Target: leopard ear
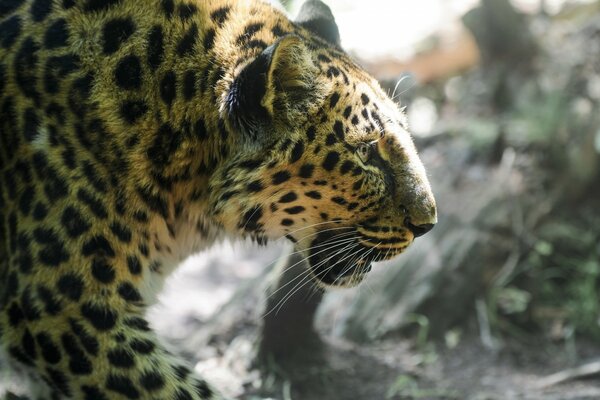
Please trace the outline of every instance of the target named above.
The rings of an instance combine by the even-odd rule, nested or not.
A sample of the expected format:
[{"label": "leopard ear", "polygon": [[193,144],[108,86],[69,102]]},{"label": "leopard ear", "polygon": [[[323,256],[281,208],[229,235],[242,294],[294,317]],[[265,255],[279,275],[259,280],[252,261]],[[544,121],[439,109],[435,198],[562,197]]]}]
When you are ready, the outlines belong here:
[{"label": "leopard ear", "polygon": [[268,47],[258,56],[241,70],[234,79],[227,95],[225,103],[229,121],[239,130],[244,132],[253,138],[257,138],[262,127],[275,125],[288,124],[306,116],[313,108],[318,107],[327,94],[330,84],[324,79],[319,76],[319,70],[312,59],[311,52],[305,45],[300,37],[293,35],[287,35]]},{"label": "leopard ear", "polygon": [[307,0],[302,6],[296,18],[295,22],[334,45],[339,46],[341,45],[339,30],[335,21],[335,19],[329,7],[320,0]]}]

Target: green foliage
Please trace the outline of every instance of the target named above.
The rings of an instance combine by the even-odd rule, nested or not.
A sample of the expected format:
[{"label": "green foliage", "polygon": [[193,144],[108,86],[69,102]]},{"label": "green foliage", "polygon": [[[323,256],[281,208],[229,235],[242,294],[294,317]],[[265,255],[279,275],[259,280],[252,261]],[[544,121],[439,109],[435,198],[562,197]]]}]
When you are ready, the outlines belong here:
[{"label": "green foliage", "polygon": [[279,0],[279,1],[285,9],[289,12],[291,11],[293,6],[295,2],[294,0]]},{"label": "green foliage", "polygon": [[429,320],[426,316],[419,314],[410,314],[406,316],[407,323],[409,324],[413,323],[417,325],[416,343],[418,348],[422,350],[426,347],[428,343],[429,329]]},{"label": "green foliage", "polygon": [[510,277],[491,289],[486,297],[493,327],[512,336],[532,329],[546,333],[553,339],[567,340],[573,334],[600,339],[600,299],[598,293],[600,282],[599,240],[600,236],[597,231],[597,221],[573,218],[573,213],[567,212],[540,226],[536,232],[536,240],[518,263]]},{"label": "green foliage", "polygon": [[507,131],[510,133],[508,140],[512,143],[525,145],[530,143],[539,144],[551,144],[561,130],[564,129],[564,123],[567,112],[565,105],[566,100],[565,95],[560,91],[546,93],[541,96],[539,95],[522,102],[514,113],[514,118],[511,119],[511,125]]},{"label": "green foliage", "polygon": [[420,388],[417,380],[410,375],[402,374],[396,380],[389,388],[386,395],[386,399],[430,399],[434,398],[455,399],[463,398],[457,391],[434,388]]}]

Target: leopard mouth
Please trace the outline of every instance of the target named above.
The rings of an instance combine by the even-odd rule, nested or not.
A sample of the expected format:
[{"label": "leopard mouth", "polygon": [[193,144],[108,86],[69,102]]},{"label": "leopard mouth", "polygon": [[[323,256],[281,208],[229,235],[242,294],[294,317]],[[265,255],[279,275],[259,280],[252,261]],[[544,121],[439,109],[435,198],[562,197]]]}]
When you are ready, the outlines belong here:
[{"label": "leopard mouth", "polygon": [[371,263],[377,259],[377,255],[370,249],[360,244],[359,239],[353,230],[348,229],[346,232],[334,234],[330,232],[323,232],[319,233],[312,243],[308,257],[308,262],[312,277],[316,280],[318,284],[329,287],[349,287],[354,286],[361,282],[371,269]]},{"label": "leopard mouth", "polygon": [[321,257],[314,257],[309,260],[309,263],[313,277],[322,285],[330,287],[350,287],[355,286],[360,283],[371,269],[372,260],[366,259],[348,260],[348,255],[344,254],[336,255],[325,255]]},{"label": "leopard mouth", "polygon": [[324,230],[318,233],[311,243],[307,259],[312,277],[319,285],[327,287],[350,287],[358,285],[370,271],[373,262],[391,259],[404,251],[412,242],[413,236],[408,236],[400,230],[381,230],[388,233],[382,236],[380,231],[373,228],[366,229],[363,224],[359,228],[341,227]]}]

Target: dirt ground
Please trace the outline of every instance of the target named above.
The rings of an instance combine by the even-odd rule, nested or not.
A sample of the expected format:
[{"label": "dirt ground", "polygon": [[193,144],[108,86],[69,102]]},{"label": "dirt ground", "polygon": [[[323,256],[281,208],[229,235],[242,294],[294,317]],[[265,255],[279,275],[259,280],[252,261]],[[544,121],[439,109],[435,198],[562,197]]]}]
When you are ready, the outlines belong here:
[{"label": "dirt ground", "polygon": [[[562,370],[591,362],[600,355],[600,346],[579,339],[575,344],[543,343],[534,339],[526,343],[506,342],[497,350],[490,350],[482,344],[476,329],[465,328],[461,338],[449,346],[443,341],[416,346],[413,338],[391,338],[382,342],[360,345],[330,336],[324,336],[327,350],[326,361],[318,365],[300,366],[287,381],[273,383],[266,379],[260,380],[256,372],[237,378],[243,385],[243,394],[237,393],[238,399],[251,400],[267,397],[280,400],[338,400],[437,399],[600,399],[600,376],[595,376],[542,388],[543,378]],[[238,248],[237,255],[247,263],[247,276],[252,276],[251,270],[254,263],[257,275],[264,262],[276,258],[279,247],[266,249]],[[236,337],[236,332],[221,332],[225,337],[235,337],[233,353],[244,347],[240,354],[241,358],[251,358],[256,321],[247,321]],[[226,270],[229,266],[206,266],[204,273],[215,278],[220,274],[232,277]],[[177,279],[192,283],[185,276],[190,271],[200,271],[190,264]],[[167,317],[168,311],[154,315],[158,320]],[[260,384],[268,390],[253,390],[251,386]],[[230,357],[229,348],[224,350],[225,358]],[[221,286],[218,281],[214,287]]]},{"label": "dirt ground", "polygon": [[[560,371],[598,360],[600,355],[600,345],[580,340],[573,343],[545,343],[532,338],[524,342],[506,342],[497,350],[484,347],[475,327],[466,327],[458,337],[417,345],[415,338],[389,338],[382,342],[359,345],[322,332],[327,348],[325,362],[299,367],[288,380],[271,377],[261,378],[250,366],[258,321],[252,315],[226,332],[212,332],[214,349],[200,349],[193,347],[201,341],[193,338],[202,328],[202,323],[218,317],[219,306],[229,298],[243,281],[259,275],[267,264],[276,260],[284,247],[279,245],[259,249],[252,246],[227,244],[188,262],[169,283],[161,302],[150,314],[153,325],[189,359],[198,362],[196,368],[209,376],[229,395],[245,400],[271,399],[284,400],[476,399],[600,399],[600,375],[592,376],[542,388],[543,378]],[[186,329],[172,329],[178,324]],[[189,301],[196,296],[197,302]]]},{"label": "dirt ground", "polygon": [[[424,343],[417,347],[413,338],[389,338],[382,342],[360,345],[325,334],[326,354],[324,361],[316,365],[303,365],[286,378],[277,373],[277,365],[273,366],[273,376],[261,377],[250,365],[258,322],[250,315],[227,332],[212,332],[212,345],[202,345],[204,339],[196,337],[207,322],[218,317],[219,307],[230,299],[241,284],[260,274],[266,264],[277,259],[283,248],[279,245],[259,249],[250,245],[226,244],[190,260],[169,280],[159,303],[148,313],[152,324],[175,351],[196,364],[196,369],[204,374],[228,395],[241,400],[369,400],[400,399],[470,399],[474,400],[517,399],[600,399],[600,377],[580,379],[544,388],[540,387],[541,379],[555,372],[591,361],[600,354],[600,346],[578,340],[574,349],[563,344],[531,343],[505,343],[500,350],[493,351],[483,346],[475,329],[465,328],[459,339]],[[0,371],[0,393],[5,394],[9,388],[18,394],[25,384],[8,372],[4,362]]]}]

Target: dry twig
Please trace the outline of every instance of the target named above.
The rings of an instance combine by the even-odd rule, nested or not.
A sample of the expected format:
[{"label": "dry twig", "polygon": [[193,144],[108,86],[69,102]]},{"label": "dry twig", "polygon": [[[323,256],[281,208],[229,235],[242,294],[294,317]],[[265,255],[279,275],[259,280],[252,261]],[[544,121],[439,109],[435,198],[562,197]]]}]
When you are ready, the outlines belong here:
[{"label": "dry twig", "polygon": [[590,362],[580,366],[563,370],[540,379],[537,385],[540,388],[546,388],[560,384],[568,381],[580,379],[600,374],[600,360],[596,361]]}]

